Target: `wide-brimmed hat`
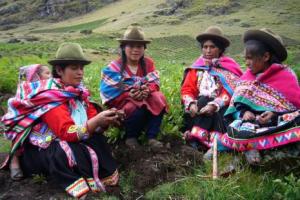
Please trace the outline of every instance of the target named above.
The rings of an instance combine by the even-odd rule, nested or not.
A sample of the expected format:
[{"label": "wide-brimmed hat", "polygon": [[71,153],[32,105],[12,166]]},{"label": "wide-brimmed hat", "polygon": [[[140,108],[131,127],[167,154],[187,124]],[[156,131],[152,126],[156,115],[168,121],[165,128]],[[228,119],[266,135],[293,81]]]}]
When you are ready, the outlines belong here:
[{"label": "wide-brimmed hat", "polygon": [[222,43],[224,48],[228,47],[230,44],[230,40],[225,37],[221,28],[217,26],[209,26],[204,32],[200,34],[196,37],[197,41],[199,41],[201,43],[202,41],[209,40],[209,39],[216,40]]},{"label": "wide-brimmed hat", "polygon": [[151,40],[149,40],[145,39],[145,35],[141,27],[137,26],[129,26],[125,32],[123,36],[123,38],[118,38],[117,41],[119,41],[121,43],[135,42],[142,43],[146,44],[151,42]]},{"label": "wide-brimmed hat", "polygon": [[85,65],[89,64],[92,62],[85,58],[83,51],[81,47],[78,43],[64,43],[62,44],[61,44],[56,53],[56,55],[54,59],[48,61],[49,64],[53,65],[62,64],[79,63]]},{"label": "wide-brimmed hat", "polygon": [[249,40],[257,40],[262,42],[272,49],[271,50],[275,53],[280,62],[284,61],[287,57],[287,51],[285,47],[284,46],[282,38],[278,35],[270,30],[271,29],[263,28],[259,30],[249,30],[244,33],[243,39],[244,43],[248,41]]}]

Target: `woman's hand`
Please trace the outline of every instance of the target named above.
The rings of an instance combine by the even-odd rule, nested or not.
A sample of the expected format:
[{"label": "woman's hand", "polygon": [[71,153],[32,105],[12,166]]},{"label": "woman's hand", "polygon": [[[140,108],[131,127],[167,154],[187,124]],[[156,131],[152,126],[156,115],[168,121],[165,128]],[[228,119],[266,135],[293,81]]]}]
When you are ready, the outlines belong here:
[{"label": "woman's hand", "polygon": [[216,112],[217,108],[216,106],[212,104],[209,104],[205,106],[200,110],[200,112],[198,113],[210,116],[214,114]]},{"label": "woman's hand", "polygon": [[255,120],[255,116],[252,112],[248,111],[246,111],[243,116],[242,120],[246,121]]},{"label": "woman's hand", "polygon": [[99,113],[98,114],[87,121],[86,126],[87,129],[90,134],[96,132],[94,131],[98,132],[98,129],[102,130],[102,131],[108,128],[110,125],[115,126],[120,126],[122,122],[123,122],[125,118],[125,114],[124,111],[115,109],[116,108],[111,108],[111,109],[103,111]]},{"label": "woman's hand", "polygon": [[257,117],[258,122],[260,123],[258,124],[266,124],[271,121],[271,118],[276,115],[274,113],[270,111],[267,111],[263,113]]},{"label": "woman's hand", "polygon": [[114,108],[100,112],[97,116],[97,125],[105,129],[106,128],[107,128],[111,125],[115,125],[119,126],[121,124],[120,119],[120,118],[116,109]]},{"label": "woman's hand", "polygon": [[129,92],[129,96],[135,100],[140,101],[143,99],[143,95],[141,90],[136,88],[132,88]]},{"label": "woman's hand", "polygon": [[145,99],[149,96],[151,92],[147,85],[142,85],[141,87],[142,95],[143,99]]},{"label": "woman's hand", "polygon": [[190,116],[193,117],[197,114],[198,110],[198,108],[196,104],[197,103],[191,103],[189,110],[190,112]]}]

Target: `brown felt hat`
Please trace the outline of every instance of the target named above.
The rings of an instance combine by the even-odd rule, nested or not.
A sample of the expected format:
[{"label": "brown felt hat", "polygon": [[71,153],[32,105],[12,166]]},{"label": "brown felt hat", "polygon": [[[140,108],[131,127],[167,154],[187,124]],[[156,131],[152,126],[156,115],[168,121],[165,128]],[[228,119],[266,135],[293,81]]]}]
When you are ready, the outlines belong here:
[{"label": "brown felt hat", "polygon": [[56,53],[56,55],[54,59],[48,61],[48,63],[52,65],[63,64],[79,63],[85,65],[92,63],[87,59],[86,59],[84,55],[83,50],[79,44],[77,43],[65,43],[61,44]]},{"label": "brown felt hat", "polygon": [[249,30],[244,33],[243,39],[244,43],[248,41],[249,40],[257,40],[262,42],[268,46],[275,54],[279,60],[280,61],[282,62],[283,61],[287,58],[287,51],[285,47],[284,46],[282,38],[278,35],[270,30],[271,29],[263,28],[259,30]]},{"label": "brown felt hat", "polygon": [[227,48],[230,44],[230,43],[229,39],[225,37],[221,28],[217,26],[209,26],[204,32],[200,34],[196,37],[197,41],[201,42],[205,40],[210,40],[208,39],[216,40],[222,43],[224,48]]},{"label": "brown felt hat", "polygon": [[152,40],[147,40],[145,39],[145,35],[141,27],[137,26],[129,26],[125,32],[122,38],[117,39],[120,43],[125,44],[123,43],[133,42],[144,43],[144,44],[152,42],[150,41]]}]

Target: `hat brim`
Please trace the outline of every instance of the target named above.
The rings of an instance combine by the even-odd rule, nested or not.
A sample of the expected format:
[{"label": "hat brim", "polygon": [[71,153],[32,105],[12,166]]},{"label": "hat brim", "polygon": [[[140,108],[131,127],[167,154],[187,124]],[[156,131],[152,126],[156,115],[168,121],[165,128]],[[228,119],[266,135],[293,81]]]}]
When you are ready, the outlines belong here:
[{"label": "hat brim", "polygon": [[117,39],[117,41],[119,41],[121,43],[128,43],[133,42],[146,44],[151,43],[151,40],[140,40],[126,39]]},{"label": "hat brim", "polygon": [[87,65],[91,63],[91,61],[87,60],[82,60],[66,59],[52,59],[54,60],[49,60],[48,63],[54,66],[54,65],[63,64],[71,64],[78,63],[83,65]]},{"label": "hat brim", "polygon": [[262,42],[269,46],[273,51],[281,62],[285,60],[287,57],[287,51],[286,49],[280,41],[271,35],[263,31],[259,30],[249,30],[245,32],[243,38],[244,43],[248,41],[249,40],[257,40]]},{"label": "hat brim", "polygon": [[220,42],[224,45],[224,48],[227,48],[230,44],[229,38],[228,40],[226,37],[224,37],[217,35],[205,33],[203,34],[201,34],[196,37],[197,41],[200,42],[204,41],[205,40],[210,40],[210,39],[219,41]]}]

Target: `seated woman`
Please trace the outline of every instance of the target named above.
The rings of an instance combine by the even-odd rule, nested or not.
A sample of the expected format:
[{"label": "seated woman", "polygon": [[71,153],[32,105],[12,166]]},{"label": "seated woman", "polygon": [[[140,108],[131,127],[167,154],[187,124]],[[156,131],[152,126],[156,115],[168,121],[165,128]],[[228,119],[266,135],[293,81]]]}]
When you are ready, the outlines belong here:
[{"label": "seated woman", "polygon": [[144,33],[139,26],[129,26],[125,32],[123,38],[117,40],[120,42],[121,58],[110,63],[102,72],[102,77],[100,85],[100,94],[103,104],[104,104],[111,108],[121,109],[125,112],[126,118],[124,122],[126,137],[125,143],[129,148],[136,149],[139,145],[137,139],[145,127],[146,129],[146,135],[149,140],[149,145],[154,148],[162,148],[162,143],[155,139],[160,130],[160,126],[163,118],[163,116],[167,109],[167,104],[164,95],[159,90],[159,77],[152,59],[144,56],[146,45],[151,41],[144,38]]},{"label": "seated woman", "polygon": [[42,80],[40,84],[24,83],[23,87],[28,89],[25,99],[15,98],[9,100],[9,112],[1,119],[6,128],[5,135],[14,142],[10,154],[12,156],[17,148],[22,147],[22,155],[20,155],[20,164],[25,175],[42,174],[50,176],[73,197],[82,198],[90,191],[96,192],[101,191],[105,191],[105,185],[116,185],[118,181],[118,175],[117,166],[112,157],[110,150],[102,133],[108,126],[120,123],[119,116],[116,110],[108,110],[98,113],[95,105],[90,102],[88,90],[84,88],[82,83],[84,72],[84,66],[90,63],[84,56],[83,51],[79,44],[73,43],[64,43],[59,48],[56,54],[56,58],[48,62],[54,67],[52,73],[54,78],[46,80]]},{"label": "seated woman", "polygon": [[[213,139],[215,133],[224,133],[226,129],[224,125],[223,115],[229,104],[231,96],[237,80],[242,73],[238,64],[231,58],[224,55],[225,50],[230,44],[229,40],[223,36],[222,30],[219,27],[211,26],[203,33],[197,36],[197,39],[201,45],[202,51],[203,54],[189,67],[185,71],[181,89],[181,97],[185,110],[185,130],[186,128],[185,136],[188,141],[191,142],[192,146],[198,148],[200,143],[205,148],[211,148]],[[211,155],[211,149],[206,155],[207,160]]]},{"label": "seated woman", "polygon": [[300,141],[300,87],[296,75],[289,67],[281,64],[287,57],[287,52],[282,43],[282,38],[268,29],[262,29],[260,30],[250,30],[244,33],[245,53],[245,62],[248,68],[235,90],[229,107],[224,116],[232,121],[228,128],[228,133],[220,138],[223,145],[235,150],[244,151],[248,162],[254,164],[260,163],[261,159],[259,151],[271,149]]},{"label": "seated woman", "polygon": [[[19,81],[16,94],[16,98],[24,99],[27,95],[27,88],[21,87],[25,85],[24,82],[33,82],[31,83],[38,81],[48,79],[51,77],[51,73],[48,67],[48,66],[43,65],[39,64],[34,64],[32,65],[24,66],[19,69]],[[18,156],[18,153],[16,152],[17,153],[12,156],[9,167],[10,169],[10,175],[11,179],[17,181],[23,178],[23,173],[20,167]]]}]

